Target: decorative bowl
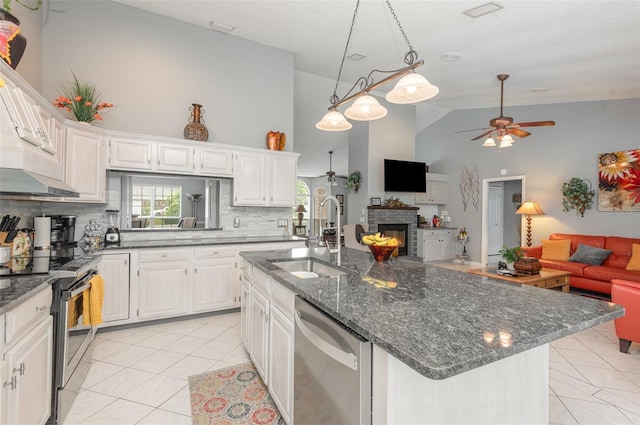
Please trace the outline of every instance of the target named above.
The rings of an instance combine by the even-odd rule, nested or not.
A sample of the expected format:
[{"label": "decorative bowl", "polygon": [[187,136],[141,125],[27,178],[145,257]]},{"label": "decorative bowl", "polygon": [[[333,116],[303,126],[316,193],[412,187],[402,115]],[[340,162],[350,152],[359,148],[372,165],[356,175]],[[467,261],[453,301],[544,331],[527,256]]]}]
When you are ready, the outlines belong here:
[{"label": "decorative bowl", "polygon": [[396,246],[372,245],[368,245],[369,248],[375,260],[380,262],[382,261],[386,261],[390,258],[392,254],[398,247]]}]

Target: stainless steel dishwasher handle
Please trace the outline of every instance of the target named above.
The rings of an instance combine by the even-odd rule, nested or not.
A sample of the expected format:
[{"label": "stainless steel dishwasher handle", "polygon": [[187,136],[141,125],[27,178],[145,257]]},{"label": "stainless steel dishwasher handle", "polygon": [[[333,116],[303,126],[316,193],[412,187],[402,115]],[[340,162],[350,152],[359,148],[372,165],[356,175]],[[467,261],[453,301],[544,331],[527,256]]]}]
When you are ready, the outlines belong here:
[{"label": "stainless steel dishwasher handle", "polygon": [[307,339],[311,343],[317,348],[328,356],[346,366],[356,371],[358,370],[358,358],[354,354],[343,351],[335,347],[324,340],[305,325],[298,310],[295,310],[294,320],[298,328]]}]

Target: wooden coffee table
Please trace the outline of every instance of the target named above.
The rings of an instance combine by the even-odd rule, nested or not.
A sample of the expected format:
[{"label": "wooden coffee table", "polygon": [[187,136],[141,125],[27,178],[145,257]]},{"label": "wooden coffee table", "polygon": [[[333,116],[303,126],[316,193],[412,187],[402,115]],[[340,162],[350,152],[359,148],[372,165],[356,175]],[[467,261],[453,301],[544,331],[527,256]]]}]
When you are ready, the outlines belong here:
[{"label": "wooden coffee table", "polygon": [[542,288],[552,288],[561,287],[562,292],[568,293],[570,288],[570,277],[571,273],[566,271],[543,268],[541,269],[539,274],[511,276],[503,275],[496,273],[496,268],[484,268],[480,269],[470,269],[466,272],[492,278],[511,282],[534,286]]}]

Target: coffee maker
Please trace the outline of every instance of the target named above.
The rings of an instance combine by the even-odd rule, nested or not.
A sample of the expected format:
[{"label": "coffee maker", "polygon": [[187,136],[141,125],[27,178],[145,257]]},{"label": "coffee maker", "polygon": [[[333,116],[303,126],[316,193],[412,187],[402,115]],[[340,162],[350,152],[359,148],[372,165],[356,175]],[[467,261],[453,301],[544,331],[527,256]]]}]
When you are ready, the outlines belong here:
[{"label": "coffee maker", "polygon": [[50,256],[56,258],[61,258],[72,257],[76,242],[74,241],[75,233],[76,216],[66,215],[51,215],[51,235],[50,239],[51,245],[51,251]]},{"label": "coffee maker", "polygon": [[106,210],[106,214],[108,223],[109,223],[108,228],[105,234],[105,245],[119,245],[121,241],[120,233],[118,228],[119,214],[119,210]]}]

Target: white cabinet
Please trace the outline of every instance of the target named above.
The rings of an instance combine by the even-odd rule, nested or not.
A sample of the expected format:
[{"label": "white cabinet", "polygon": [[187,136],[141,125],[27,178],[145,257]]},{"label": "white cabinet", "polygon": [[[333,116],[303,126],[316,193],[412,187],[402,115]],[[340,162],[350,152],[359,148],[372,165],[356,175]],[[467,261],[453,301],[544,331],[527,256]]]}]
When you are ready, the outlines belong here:
[{"label": "white cabinet", "polygon": [[268,338],[269,332],[269,299],[254,286],[252,288],[250,300],[250,348],[249,353],[257,370],[260,374],[265,384],[269,386],[268,369],[268,356],[269,342]]},{"label": "white cabinet", "polygon": [[131,170],[137,170],[152,171],[152,142],[147,140],[141,140],[119,137],[111,137],[109,141],[109,158],[108,165],[110,169]]},{"label": "white cabinet", "polygon": [[293,405],[293,383],[294,337],[294,326],[292,320],[289,318],[275,306],[271,305],[269,319],[269,361],[268,365],[269,375],[269,391],[272,397],[283,417],[285,421],[290,424]]},{"label": "white cabinet", "polygon": [[444,229],[418,229],[418,254],[425,262],[438,261],[445,261],[452,260],[455,256],[455,241],[454,230]]},{"label": "white cabinet", "polygon": [[236,261],[236,249],[232,247],[221,247],[211,246],[194,248],[192,305],[191,312],[196,313],[234,307],[238,298],[237,294]]},{"label": "white cabinet", "polygon": [[53,374],[52,368],[53,332],[53,320],[49,312],[51,301],[51,288],[47,287],[34,296],[6,313],[6,327],[4,336],[5,348],[3,355],[6,370],[2,375],[2,415],[5,424],[46,424],[51,412],[51,397]]},{"label": "white cabinet", "polygon": [[286,207],[294,206],[295,202],[297,173],[297,155],[293,154],[249,151],[238,151],[235,155],[233,190],[233,197],[234,205],[243,206],[263,206]]},{"label": "white cabinet", "polygon": [[66,198],[67,201],[98,203],[106,203],[106,166],[105,137],[100,129],[95,129],[87,124],[86,128],[78,128],[74,126],[68,126],[66,130],[66,150],[65,173],[65,182],[79,192],[79,198]]},{"label": "white cabinet", "polygon": [[104,285],[103,320],[105,322],[124,320],[129,319],[130,293],[130,257],[129,253],[102,253],[100,262],[98,268],[98,272],[103,277]]},{"label": "white cabinet", "polygon": [[243,344],[248,352],[250,349],[250,305],[251,283],[243,276],[241,283],[240,306],[241,310],[240,325],[240,337]]},{"label": "white cabinet", "polygon": [[430,204],[445,205],[447,201],[447,194],[448,176],[439,174],[430,173],[426,173],[426,193],[415,193],[415,204]]},{"label": "white cabinet", "polygon": [[188,310],[187,296],[188,290],[188,272],[189,268],[188,251],[184,249],[175,249],[157,250],[142,250],[139,255],[138,286],[139,293],[138,308],[138,317],[143,320],[176,316],[187,314]]},{"label": "white cabinet", "polygon": [[156,146],[157,152],[156,171],[160,172],[175,173],[195,173],[194,150],[191,146],[183,146],[171,143],[157,143]]},{"label": "white cabinet", "polygon": [[228,149],[219,149],[203,147],[198,150],[200,163],[199,168],[199,174],[210,176],[232,176],[233,172],[233,152]]}]

